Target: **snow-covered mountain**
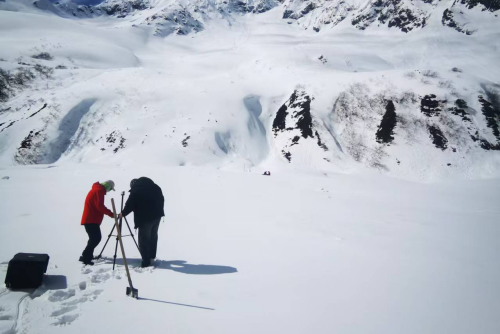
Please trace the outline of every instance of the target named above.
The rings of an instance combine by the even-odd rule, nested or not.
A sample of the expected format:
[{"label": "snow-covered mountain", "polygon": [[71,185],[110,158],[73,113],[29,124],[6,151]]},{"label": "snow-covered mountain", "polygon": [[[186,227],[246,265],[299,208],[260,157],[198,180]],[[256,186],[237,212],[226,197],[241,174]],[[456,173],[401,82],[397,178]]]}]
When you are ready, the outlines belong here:
[{"label": "snow-covered mountain", "polygon": [[[340,333],[345,334],[500,333],[499,245],[500,127],[500,29],[498,0],[300,0],[108,0],[92,6],[44,0],[0,0],[0,282],[4,281],[10,259],[18,252],[48,253],[51,261],[42,286],[35,290],[11,291],[0,286],[0,333],[168,333],[267,334]],[[82,266],[78,259],[88,237],[80,223],[84,200],[94,181],[114,180],[117,189],[104,197],[107,208],[126,198],[131,178],[149,176],[163,189],[166,216],[160,227],[156,267],[140,268],[140,254],[129,236],[123,239],[133,281],[139,292],[139,301],[125,296],[126,274],[120,254],[113,267],[114,235],[96,266]],[[101,250],[114,221],[106,216],[101,227],[103,239],[95,254]]]},{"label": "snow-covered mountain", "polygon": [[[494,42],[500,35],[497,2],[407,1],[310,1],[108,0],[94,6],[44,1],[7,1],[0,3],[2,26],[1,76],[2,80],[0,125],[1,159],[3,164],[35,164],[68,161],[96,162],[100,161],[133,162],[138,155],[145,161],[173,165],[206,164],[230,168],[286,169],[291,168],[326,172],[369,168],[405,178],[427,180],[444,177],[476,178],[497,175],[500,165],[498,50]],[[33,33],[24,33],[27,25]]]},{"label": "snow-covered mountain", "polygon": [[477,31],[477,24],[483,20],[495,22],[495,13],[500,7],[498,1],[490,0],[435,1],[431,0],[374,0],[370,1],[354,0],[244,0],[187,0],[183,1],[169,0],[107,0],[95,6],[79,5],[69,2],[56,2],[52,5],[48,0],[34,0],[33,5],[40,9],[49,10],[63,17],[87,18],[101,16],[110,16],[122,19],[130,19],[133,24],[154,26],[156,35],[164,36],[172,33],[185,34],[202,30],[208,19],[223,18],[231,22],[237,15],[263,13],[277,7],[283,12],[282,18],[291,23],[295,22],[306,29],[311,28],[316,31],[328,26],[333,27],[347,18],[358,29],[363,30],[372,25],[385,26],[407,32],[425,27],[431,17],[440,17],[443,25],[469,35]]}]

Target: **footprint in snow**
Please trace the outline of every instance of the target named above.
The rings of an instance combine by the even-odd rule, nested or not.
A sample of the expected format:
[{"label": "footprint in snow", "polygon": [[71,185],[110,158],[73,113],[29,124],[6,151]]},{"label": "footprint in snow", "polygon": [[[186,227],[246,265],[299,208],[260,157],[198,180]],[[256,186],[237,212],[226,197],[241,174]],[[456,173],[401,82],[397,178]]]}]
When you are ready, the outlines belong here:
[{"label": "footprint in snow", "polygon": [[91,276],[91,282],[94,283],[103,283],[110,279],[111,277],[111,275],[107,273],[98,273]]},{"label": "footprint in snow", "polygon": [[58,326],[66,325],[70,324],[77,319],[79,315],[77,314],[73,314],[75,315],[65,315],[58,319],[59,320],[51,325]]},{"label": "footprint in snow", "polygon": [[68,299],[74,296],[75,296],[75,291],[74,289],[70,289],[66,291],[60,290],[56,291],[52,293],[51,294],[48,298],[49,301],[52,302],[60,302]]},{"label": "footprint in snow", "polygon": [[84,295],[88,300],[92,301],[96,299],[104,290],[95,290],[91,292]]},{"label": "footprint in snow", "polygon": [[84,303],[88,301],[88,298],[86,297],[82,297],[78,299],[77,299],[62,303],[63,306],[73,306]]},{"label": "footprint in snow", "polygon": [[66,306],[68,307],[63,307],[62,309],[55,311],[49,316],[53,317],[57,317],[72,311],[78,308],[76,307],[78,306]]},{"label": "footprint in snow", "polygon": [[87,274],[92,273],[92,270],[89,268],[82,268],[82,274]]},{"label": "footprint in snow", "polygon": [[135,267],[134,270],[135,272],[140,273],[152,273],[154,271],[154,267],[149,267],[143,268],[139,267]]},{"label": "footprint in snow", "polygon": [[[52,323],[52,325],[57,326],[62,326],[69,325],[79,317],[79,314],[66,314],[78,309],[78,305],[86,302],[95,300],[104,290],[99,289],[97,290],[89,291],[85,292],[83,296],[79,298],[64,302],[61,302],[61,308],[51,313],[50,317],[59,317],[56,322]],[[72,297],[75,296],[75,289],[71,289],[67,292],[61,291],[57,291],[50,296],[48,300],[55,301],[63,301]],[[78,285],[80,285],[85,282],[83,282]]]}]

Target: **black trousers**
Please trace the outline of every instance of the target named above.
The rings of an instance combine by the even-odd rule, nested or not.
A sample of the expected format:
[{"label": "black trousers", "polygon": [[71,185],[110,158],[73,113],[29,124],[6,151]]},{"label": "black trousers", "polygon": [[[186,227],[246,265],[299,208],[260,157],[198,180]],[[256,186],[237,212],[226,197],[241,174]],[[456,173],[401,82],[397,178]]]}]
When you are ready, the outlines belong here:
[{"label": "black trousers", "polygon": [[89,238],[87,245],[82,254],[83,259],[86,261],[91,261],[93,258],[93,253],[95,248],[97,247],[100,242],[102,237],[101,234],[100,225],[98,224],[85,224],[84,226]]},{"label": "black trousers", "polygon": [[148,265],[150,264],[150,259],[156,258],[157,247],[158,241],[158,231],[161,218],[160,217],[151,221],[143,223],[139,226],[139,246],[143,262],[143,264]]}]

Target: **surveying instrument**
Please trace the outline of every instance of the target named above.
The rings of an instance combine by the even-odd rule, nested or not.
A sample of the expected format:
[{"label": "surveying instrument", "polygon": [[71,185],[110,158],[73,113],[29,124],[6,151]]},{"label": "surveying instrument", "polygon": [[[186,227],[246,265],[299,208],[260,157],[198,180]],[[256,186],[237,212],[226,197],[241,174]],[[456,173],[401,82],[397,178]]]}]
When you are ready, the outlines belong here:
[{"label": "surveying instrument", "polygon": [[[125,235],[132,237],[136,246],[140,253],[139,247],[135,239],[128,223],[125,217],[120,218],[119,223],[118,221],[113,197],[111,200],[115,223],[101,252],[95,259],[100,259],[105,248],[111,237],[115,228],[117,229],[116,241],[115,252],[113,259],[113,271],[115,268],[118,245],[119,243],[120,247],[124,264],[126,271],[129,284],[129,287],[126,288],[126,295],[130,296],[134,298],[138,299],[138,289],[134,288],[133,285],[130,274],[124,249],[123,245],[121,232],[122,228],[122,220],[125,219],[126,224],[131,235]],[[121,204],[121,213],[123,210],[123,201],[125,192],[120,193],[122,197]]]},{"label": "surveying instrument", "polygon": [[[102,249],[100,253],[95,259],[99,259],[102,258],[102,254],[106,247],[109,241],[112,236],[115,236],[116,238],[115,252],[113,258],[113,271],[115,268],[119,241],[119,237],[126,237],[131,236],[140,254],[140,250],[137,242],[134,236],[126,218],[122,216],[119,221],[118,227],[114,224],[112,229],[108,236],[107,240]],[[124,219],[130,234],[128,235],[123,235],[121,234],[122,230],[122,222]],[[121,213],[123,210],[123,204],[125,192],[123,191],[121,194]],[[117,234],[113,235],[115,228],[117,228]],[[116,217],[116,213],[114,212],[114,213]]]}]

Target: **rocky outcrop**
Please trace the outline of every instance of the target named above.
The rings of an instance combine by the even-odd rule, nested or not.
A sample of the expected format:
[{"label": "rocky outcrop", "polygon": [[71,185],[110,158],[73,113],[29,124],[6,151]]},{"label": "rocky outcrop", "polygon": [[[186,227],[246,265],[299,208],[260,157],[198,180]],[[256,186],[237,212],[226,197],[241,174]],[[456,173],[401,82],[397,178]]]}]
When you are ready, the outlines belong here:
[{"label": "rocky outcrop", "polygon": [[393,27],[397,28],[406,33],[416,29],[425,27],[430,14],[418,8],[411,4],[406,4],[401,0],[373,0],[363,9],[359,11],[352,21],[352,25],[359,29],[364,30],[368,27],[373,24],[383,25],[387,24],[389,28]]},{"label": "rocky outcrop", "polygon": [[[313,99],[302,89],[296,89],[287,101],[279,108],[274,119],[272,127],[273,134],[279,150],[284,158],[290,162],[293,161],[295,152],[303,152],[302,147],[306,151],[310,152],[311,150],[316,151],[322,156],[329,150],[331,136],[323,124],[312,115],[311,110],[311,103]],[[326,155],[322,158],[327,159]]]}]

